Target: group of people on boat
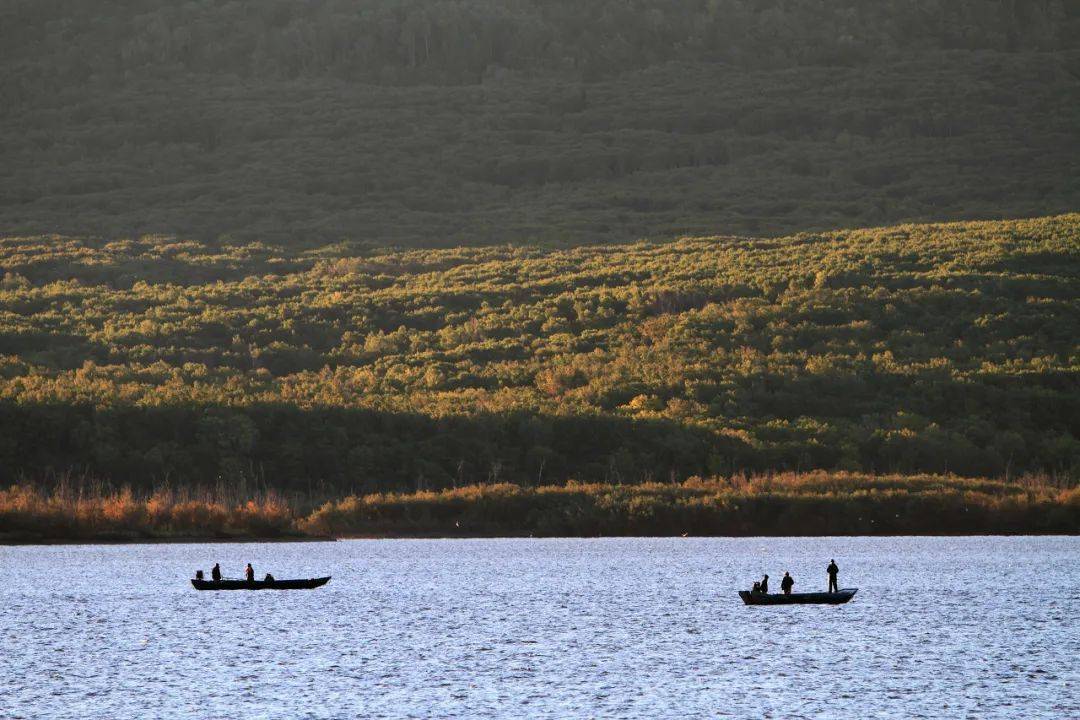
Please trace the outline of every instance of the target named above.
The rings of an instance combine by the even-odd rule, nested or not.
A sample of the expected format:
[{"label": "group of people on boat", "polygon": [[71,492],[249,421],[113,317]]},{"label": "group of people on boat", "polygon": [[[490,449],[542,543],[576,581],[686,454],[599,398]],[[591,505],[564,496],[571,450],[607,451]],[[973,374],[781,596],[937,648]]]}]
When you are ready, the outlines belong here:
[{"label": "group of people on boat", "polygon": [[[838,577],[839,569],[834,558],[825,570],[828,576],[828,592],[838,592]],[[757,594],[768,594],[769,590],[769,577],[766,573],[762,580],[753,583],[751,592]],[[789,573],[786,570],[780,584],[782,592],[786,595],[790,595],[795,582]]]},{"label": "group of people on boat", "polygon": [[[222,578],[220,563],[215,563],[211,571],[211,578],[212,582],[220,582]],[[247,582],[255,582],[255,572],[251,563],[247,563],[245,570],[245,578]],[[196,571],[195,578],[198,580],[204,580],[204,574],[201,569]],[[274,577],[268,572],[263,579],[264,582],[274,582]]]}]

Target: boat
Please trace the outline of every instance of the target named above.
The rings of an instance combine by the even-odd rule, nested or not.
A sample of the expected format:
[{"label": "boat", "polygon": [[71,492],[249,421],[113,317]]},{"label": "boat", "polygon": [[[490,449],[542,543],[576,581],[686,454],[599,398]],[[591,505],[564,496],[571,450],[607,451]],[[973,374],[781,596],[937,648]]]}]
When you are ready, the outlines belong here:
[{"label": "boat", "polygon": [[252,581],[231,579],[223,579],[219,581],[208,580],[195,578],[191,580],[193,586],[198,590],[261,590],[265,589],[276,590],[311,589],[322,586],[330,581],[331,576],[306,579],[264,580],[256,580]]},{"label": "boat", "polygon": [[746,605],[778,605],[801,604],[842,604],[851,600],[857,592],[857,588],[847,588],[832,592],[777,594],[743,591],[739,591],[740,596]]}]

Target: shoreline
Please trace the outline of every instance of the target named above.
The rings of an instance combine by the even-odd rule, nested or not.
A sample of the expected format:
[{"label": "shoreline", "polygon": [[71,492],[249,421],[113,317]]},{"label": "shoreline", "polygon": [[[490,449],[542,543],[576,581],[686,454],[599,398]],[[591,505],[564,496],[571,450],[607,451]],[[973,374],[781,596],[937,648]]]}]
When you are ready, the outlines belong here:
[{"label": "shoreline", "polygon": [[203,536],[161,537],[144,537],[138,538],[116,537],[66,538],[0,538],[0,547],[27,546],[92,545],[180,544],[213,544],[254,543],[292,543],[315,542],[334,542],[343,538],[314,536],[269,537],[249,536],[233,536],[225,537]]},{"label": "shoreline", "polygon": [[564,539],[594,540],[609,539],[730,539],[753,538],[862,538],[947,537],[951,538],[1012,537],[1079,537],[1080,532],[1042,531],[1030,531],[944,532],[828,533],[813,534],[797,533],[786,534],[770,533],[746,534],[654,534],[552,535],[497,533],[386,533],[346,534],[334,537],[322,536],[261,537],[251,536],[213,537],[209,536],[126,538],[90,538],[82,539],[52,538],[46,539],[0,538],[0,547],[38,546],[118,545],[215,544],[268,543],[328,543],[352,540],[519,540],[528,539],[541,540]]},{"label": "shoreline", "polygon": [[344,497],[317,505],[292,507],[272,494],[252,501],[189,500],[166,493],[134,498],[130,492],[81,496],[20,486],[0,492],[0,545],[176,543],[305,542],[339,539],[431,539],[561,537],[759,537],[1033,535],[1080,534],[1080,488],[950,476],[876,476],[861,474],[817,472],[756,477],[740,480],[691,478],[683,482],[622,485],[567,483],[562,485],[522,486],[505,483],[406,493],[381,493]]}]

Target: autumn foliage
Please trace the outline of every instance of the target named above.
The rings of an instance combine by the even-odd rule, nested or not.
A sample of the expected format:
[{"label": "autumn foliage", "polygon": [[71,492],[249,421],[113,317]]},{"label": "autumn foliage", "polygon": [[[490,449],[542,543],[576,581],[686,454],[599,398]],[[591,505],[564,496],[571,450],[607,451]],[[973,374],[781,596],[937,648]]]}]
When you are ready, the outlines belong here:
[{"label": "autumn foliage", "polygon": [[905,226],[773,238],[714,237],[561,250],[507,247],[371,253],[345,243],[310,252],[259,243],[233,245],[153,236],[120,241],[50,237],[0,238],[0,485],[73,470],[146,492],[159,485],[254,487],[324,497],[498,483],[547,484],[570,480],[624,484],[813,470],[1015,478],[1027,472],[1074,479],[1080,466],[1080,323],[1080,215],[1029,220]]}]

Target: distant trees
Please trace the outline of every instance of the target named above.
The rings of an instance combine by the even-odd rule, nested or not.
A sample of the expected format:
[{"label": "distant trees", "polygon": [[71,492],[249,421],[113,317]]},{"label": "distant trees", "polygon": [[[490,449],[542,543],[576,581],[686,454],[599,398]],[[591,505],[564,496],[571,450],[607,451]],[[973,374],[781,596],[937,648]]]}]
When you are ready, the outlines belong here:
[{"label": "distant trees", "polygon": [[[761,0],[603,0],[586,4],[532,0],[375,0],[362,3],[333,0],[300,3],[264,0],[205,4],[179,4],[156,0],[133,7],[121,2],[97,2],[92,8],[71,0],[48,3],[25,1],[9,2],[0,27],[0,43],[11,58],[26,61],[45,52],[51,61],[23,82],[123,81],[133,73],[213,73],[276,78],[327,77],[391,84],[475,84],[498,70],[565,72],[587,81],[666,61],[708,61],[759,69],[792,66],[851,66],[913,50],[990,49],[1010,52],[1074,49],[1080,32],[1080,14],[1066,0],[879,1],[857,0],[778,3]],[[8,90],[18,92],[18,77],[7,78]],[[75,37],[64,30],[73,22],[82,29]]]},{"label": "distant trees", "polygon": [[898,227],[773,239],[711,238],[555,251],[507,247],[373,254],[337,244],[312,253],[258,243],[208,244],[155,236],[109,243],[71,238],[3,238],[0,248],[0,483],[71,469],[141,488],[166,479],[186,484],[253,483],[286,491],[452,487],[475,482],[551,483],[569,479],[629,483],[685,477],[821,469],[1016,477],[1032,471],[1072,479],[1080,468],[1080,409],[1076,346],[1080,218],[1070,215],[1025,221]]},{"label": "distant trees", "polygon": [[[1079,18],[1065,0],[945,2],[866,1],[777,3],[758,0],[698,0],[674,3],[667,0],[605,0],[584,5],[563,2],[466,0],[394,1],[241,2],[205,5],[180,5],[160,1],[142,4],[137,13],[123,3],[106,2],[87,8],[76,3],[16,3],[7,11],[5,39],[19,50],[29,43],[45,43],[58,55],[54,71],[108,76],[148,67],[201,73],[223,69],[242,75],[292,77],[325,75],[391,83],[477,83],[493,69],[570,71],[586,80],[667,60],[709,60],[757,68],[796,65],[855,65],[907,49],[978,49],[1051,51],[1074,46]],[[77,39],[62,34],[64,17],[86,30]]]},{"label": "distant trees", "polygon": [[440,246],[534,242],[562,245],[729,232],[771,234],[916,220],[1016,217],[1071,211],[1078,205],[1070,160],[1080,148],[1076,55],[1080,25],[1074,2],[1046,1],[844,0],[598,0],[586,3],[545,0],[347,0],[130,3],[8,0],[0,12],[0,226],[11,232],[119,235],[172,232],[205,240],[227,235],[315,245],[344,238],[381,245]]}]

